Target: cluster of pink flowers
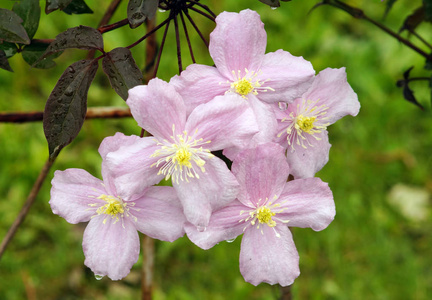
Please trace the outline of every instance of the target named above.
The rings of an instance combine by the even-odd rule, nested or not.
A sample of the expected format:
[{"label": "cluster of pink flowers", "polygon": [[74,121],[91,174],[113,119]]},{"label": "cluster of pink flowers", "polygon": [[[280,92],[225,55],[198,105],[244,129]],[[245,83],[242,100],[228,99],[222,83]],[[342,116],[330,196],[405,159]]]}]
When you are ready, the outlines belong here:
[{"label": "cluster of pink flowers", "polygon": [[[250,9],[238,13],[223,12],[216,19],[217,26],[211,34],[209,50],[216,67],[196,64],[191,65],[178,76],[174,76],[169,83],[156,78],[145,85],[130,89],[127,102],[138,125],[150,133],[151,137],[126,136],[120,133],[104,139],[99,149],[102,159],[102,181],[79,169],[56,171],[52,184],[50,204],[54,213],[61,216],[71,223],[89,222],[83,237],[85,264],[98,276],[107,276],[114,280],[124,278],[138,258],[140,248],[137,230],[151,237],[165,241],[172,241],[186,234],[192,242],[206,250],[221,241],[234,239],[243,233],[240,256],[240,270],[246,281],[256,285],[262,282],[289,286],[299,274],[299,258],[288,226],[307,227],[317,231],[326,228],[336,215],[332,193],[327,184],[314,176],[327,162],[330,148],[326,127],[346,115],[357,115],[360,106],[356,95],[347,82],[344,69],[327,69],[316,75],[310,62],[281,50],[265,54],[266,32],[258,14]],[[230,170],[223,160],[213,154],[218,149],[233,162]],[[164,179],[171,179],[172,186],[153,186]],[[295,180],[288,181],[290,173]]]}]

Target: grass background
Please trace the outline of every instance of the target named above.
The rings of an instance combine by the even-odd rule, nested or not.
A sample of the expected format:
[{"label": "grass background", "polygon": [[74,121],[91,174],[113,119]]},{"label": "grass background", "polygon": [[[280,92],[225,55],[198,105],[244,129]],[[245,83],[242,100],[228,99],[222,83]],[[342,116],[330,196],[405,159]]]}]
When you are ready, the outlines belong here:
[{"label": "grass background", "polygon": [[[328,67],[347,67],[348,80],[358,94],[362,107],[357,118],[347,117],[328,128],[332,146],[329,163],[317,175],[329,184],[334,194],[337,210],[336,218],[326,230],[317,233],[309,229],[294,229],[293,234],[300,256],[301,275],[293,285],[294,299],[428,299],[432,293],[432,222],[431,205],[432,183],[432,124],[429,91],[425,82],[413,82],[416,96],[427,109],[422,111],[404,100],[395,84],[405,70],[414,65],[413,76],[429,76],[422,68],[424,63],[421,57],[398,42],[372,26],[331,7],[321,7],[308,14],[316,0],[291,1],[274,10],[256,0],[202,0],[217,13],[252,8],[260,13],[268,35],[267,52],[283,49],[311,61],[317,72]],[[0,262],[0,299],[138,299],[140,294],[140,271],[142,257],[123,281],[113,282],[106,278],[96,281],[91,271],[85,267],[81,244],[85,224],[71,225],[52,213],[48,204],[52,170],[30,212]],[[244,282],[238,269],[240,238],[232,243],[222,243],[207,251],[199,249],[185,237],[172,243],[156,242],[154,299],[278,299],[279,287],[265,284],[256,287]],[[41,123],[0,124],[0,238],[4,236],[20,210],[48,154]],[[0,111],[22,111],[43,110],[47,98],[64,69],[73,62],[86,56],[83,50],[69,50],[56,60],[58,66],[49,70],[30,69],[19,54],[10,59],[14,74],[0,70]],[[100,158],[96,150],[103,138],[120,131],[126,134],[139,134],[140,130],[133,119],[87,121],[78,137],[60,155],[52,169],[83,168],[98,177],[100,173]],[[42,12],[40,27],[34,38],[51,38],[70,27],[81,25],[96,27],[109,1],[87,0],[88,5],[96,12],[92,15],[69,16],[57,11],[47,16]],[[405,17],[420,5],[421,1],[398,1],[386,20],[382,20],[385,4],[378,0],[346,1],[363,8],[366,13],[395,30],[399,29]],[[126,106],[122,99],[112,90],[106,77],[99,70],[88,96],[89,106]],[[105,50],[129,45],[145,33],[145,27],[134,29],[125,28],[104,34]],[[177,72],[173,31],[167,44],[158,76],[167,80]],[[195,34],[193,40],[198,63],[212,64],[212,60]],[[134,56],[139,66],[144,66],[144,45],[133,48]],[[432,41],[431,24],[422,24],[418,31],[426,40]],[[200,16],[194,16],[206,35],[213,29],[212,24]],[[124,0],[112,21],[124,19],[127,6]],[[413,216],[407,213],[407,207],[420,207],[421,212]],[[0,8],[12,8],[13,1],[1,0]],[[394,205],[395,194],[402,199],[402,206]],[[414,206],[424,198],[423,206]],[[158,13],[158,20],[163,19],[163,13]]]}]

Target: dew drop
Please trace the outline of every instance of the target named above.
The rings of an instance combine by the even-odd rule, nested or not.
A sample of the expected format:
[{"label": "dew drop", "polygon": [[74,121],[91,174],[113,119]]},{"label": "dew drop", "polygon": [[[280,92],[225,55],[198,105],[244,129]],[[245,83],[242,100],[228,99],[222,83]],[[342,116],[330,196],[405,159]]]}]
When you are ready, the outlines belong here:
[{"label": "dew drop", "polygon": [[103,275],[99,275],[95,274],[95,279],[97,280],[101,280],[104,276]]},{"label": "dew drop", "polygon": [[276,10],[278,8],[276,7],[271,7],[272,10]]},{"label": "dew drop", "polygon": [[206,231],[207,228],[204,226],[197,226],[197,230],[200,232],[202,232]]},{"label": "dew drop", "polygon": [[234,242],[236,238],[232,238],[234,239],[229,239],[225,241],[229,243],[230,243]]},{"label": "dew drop", "polygon": [[163,9],[159,9],[159,12],[163,13],[167,11]]}]

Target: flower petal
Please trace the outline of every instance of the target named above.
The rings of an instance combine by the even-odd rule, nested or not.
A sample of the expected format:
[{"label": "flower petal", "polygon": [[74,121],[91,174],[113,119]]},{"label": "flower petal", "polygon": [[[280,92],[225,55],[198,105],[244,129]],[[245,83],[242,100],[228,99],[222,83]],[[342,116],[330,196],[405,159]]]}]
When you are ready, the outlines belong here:
[{"label": "flower petal", "polygon": [[[133,225],[126,217],[123,222],[114,223],[113,219],[106,215],[100,215],[91,219],[84,233],[83,240],[83,249],[85,257],[84,264],[92,270],[95,275],[107,276],[113,280],[119,280],[125,277],[130,271],[133,265],[137,262],[140,250],[138,233]],[[104,219],[108,220],[104,225]]]},{"label": "flower petal", "polygon": [[226,83],[227,79],[220,74],[217,68],[198,64],[191,64],[179,75],[181,76],[176,75],[168,82],[175,87],[177,91],[183,98],[186,106],[187,114],[188,116],[198,105],[206,103],[215,97],[223,94],[230,88],[230,84]]},{"label": "flower petal", "polygon": [[189,132],[196,132],[196,136],[206,141],[212,141],[208,145],[208,149],[212,151],[221,150],[226,147],[235,146],[241,147],[249,143],[251,138],[258,132],[258,125],[256,119],[252,110],[246,101],[240,96],[232,93],[231,95],[219,96],[207,103],[199,106],[192,112],[187,121],[185,129]]},{"label": "flower petal", "polygon": [[241,210],[249,209],[237,200],[235,200],[226,206],[214,212],[211,217],[207,228],[203,231],[199,231],[196,226],[195,226],[190,223],[185,224],[185,229],[188,236],[191,241],[201,248],[206,250],[211,248],[218,243],[225,240],[231,240],[242,234],[245,224],[239,222],[242,217],[240,214]]},{"label": "flower petal", "polygon": [[289,174],[289,168],[283,153],[283,148],[279,145],[275,143],[268,143],[260,145],[256,148],[245,150],[238,155],[232,166],[232,172],[236,177],[240,185],[240,192],[237,198],[245,205],[252,207],[256,207],[258,201],[275,196],[279,196],[283,189]]},{"label": "flower petal", "polygon": [[294,150],[290,145],[289,147],[286,140],[280,143],[281,145],[285,144],[284,147],[288,147],[287,152],[287,161],[290,168],[290,172],[296,179],[314,177],[317,172],[323,168],[329,159],[329,153],[331,145],[328,140],[328,131],[322,131],[324,132],[314,134],[315,138],[304,132],[304,136],[309,142],[307,148],[304,148],[297,144],[293,144]]},{"label": "flower petal", "polygon": [[335,206],[332,193],[327,183],[318,178],[307,178],[305,179],[297,179],[286,183],[285,187],[278,201],[281,205],[280,208],[285,210],[282,212],[277,214],[277,217],[283,220],[289,220],[288,226],[293,227],[309,227],[316,231],[322,230],[330,224],[334,218],[335,214]]},{"label": "flower petal", "polygon": [[200,172],[200,178],[191,178],[187,181],[173,182],[173,186],[177,191],[179,198],[183,205],[185,214],[188,221],[198,227],[204,229],[208,224],[212,211],[222,207],[234,200],[239,190],[239,186],[234,176],[229,170],[224,162],[215,156],[210,159],[206,160],[204,173]]},{"label": "flower petal", "polygon": [[316,105],[326,105],[328,108],[326,116],[328,118],[327,122],[331,124],[343,117],[349,114],[355,116],[359,113],[360,105],[357,95],[353,90],[347,81],[347,78],[345,68],[335,69],[327,68],[319,73],[315,78],[312,85],[302,98],[314,100],[320,99]]},{"label": "flower petal", "polygon": [[166,186],[156,186],[147,188],[142,194],[130,200],[136,203],[129,211],[132,215],[136,217],[135,227],[141,232],[153,238],[171,242],[179,238],[185,234],[183,226],[186,221],[186,219],[183,213],[183,208],[178,198],[174,188]]},{"label": "flower petal", "polygon": [[267,39],[266,33],[264,29],[264,25],[260,19],[260,16],[254,11],[247,9],[239,13],[223,12],[216,17],[216,27],[210,36],[209,52],[214,61],[217,68],[222,75],[232,80],[234,79],[232,71],[240,71],[244,72],[245,68],[253,71],[258,70],[264,57]]},{"label": "flower petal", "polygon": [[245,231],[241,244],[240,259],[240,271],[246,281],[256,286],[261,282],[265,282],[271,284],[279,284],[282,286],[287,286],[293,283],[300,273],[299,268],[299,257],[289,229],[285,226],[276,227],[281,237],[276,237],[274,232],[269,226],[263,226],[262,230],[252,227]]},{"label": "flower petal", "polygon": [[68,169],[64,171],[55,170],[53,181],[52,179],[51,198],[49,203],[54,214],[56,214],[64,218],[68,223],[75,224],[81,222],[86,222],[90,220],[91,216],[95,214],[94,210],[90,210],[89,204],[100,203],[104,203],[104,201],[96,198],[107,193],[101,180],[94,177],[84,170],[80,169]]},{"label": "flower petal", "polygon": [[259,76],[259,80],[266,80],[263,86],[274,88],[274,91],[269,91],[258,94],[258,98],[262,101],[270,103],[274,103],[282,101],[291,102],[296,98],[301,96],[311,86],[313,77],[315,74],[312,64],[301,57],[294,56],[287,52],[280,49],[275,52],[267,53],[264,58],[261,68],[261,72]]},{"label": "flower petal", "polygon": [[131,110],[132,115],[141,127],[157,138],[169,139],[173,133],[172,128],[174,124],[179,133],[183,130],[186,119],[186,107],[182,98],[170,84],[157,78],[150,80],[147,86],[137,86],[129,90],[129,95],[127,102]]},{"label": "flower petal", "polygon": [[150,156],[160,147],[152,136],[138,139],[134,144],[123,147],[117,151],[108,153],[106,160],[106,166],[110,169],[117,192],[120,197],[126,200],[128,200],[130,196],[141,192],[146,188],[159,182],[163,179],[163,175],[157,175],[159,169],[152,165],[159,159]]}]

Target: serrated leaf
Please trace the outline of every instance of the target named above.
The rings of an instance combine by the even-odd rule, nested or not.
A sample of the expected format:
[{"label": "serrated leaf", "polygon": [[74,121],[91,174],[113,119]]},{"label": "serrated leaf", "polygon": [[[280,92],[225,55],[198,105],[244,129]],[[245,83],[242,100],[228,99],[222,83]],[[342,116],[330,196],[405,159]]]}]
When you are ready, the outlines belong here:
[{"label": "serrated leaf", "polygon": [[404,79],[403,80],[399,80],[396,85],[403,88],[403,95],[404,99],[416,105],[420,108],[423,109],[423,107],[417,100],[414,95],[414,93],[409,87],[410,73],[413,68],[414,67],[410,67],[407,71],[405,71],[403,75]]},{"label": "serrated leaf", "polygon": [[390,0],[386,1],[386,8],[384,14],[384,19],[387,16],[390,11],[397,0]]},{"label": "serrated leaf", "polygon": [[73,0],[46,0],[46,5],[45,10],[46,14],[48,14],[54,11],[59,9],[62,10],[66,8],[72,1]]},{"label": "serrated leaf", "polygon": [[23,21],[16,13],[6,9],[0,8],[0,42],[4,40],[8,42],[24,44],[29,44],[30,40],[28,35],[25,29],[22,24]]},{"label": "serrated leaf", "polygon": [[420,6],[422,7],[417,8],[414,12],[405,19],[403,24],[399,31],[399,33],[404,32],[402,31],[407,30],[410,32],[414,31],[418,25],[419,25],[424,21],[425,17],[425,11],[424,6]]},{"label": "serrated leaf", "polygon": [[135,28],[142,24],[146,18],[151,19],[155,16],[157,9],[159,1],[157,0],[131,0],[128,2],[127,15],[129,23],[131,28]]},{"label": "serrated leaf", "polygon": [[93,12],[90,8],[84,1],[85,0],[73,0],[64,10],[63,8],[63,12],[70,15],[73,14],[92,14]]},{"label": "serrated leaf", "polygon": [[65,50],[71,48],[75,48],[88,50],[93,49],[97,49],[103,52],[103,39],[101,33],[97,30],[93,28],[85,26],[80,26],[76,27],[70,28],[56,36],[55,40],[50,44],[46,51],[41,57],[40,60],[54,53]]},{"label": "serrated leaf", "polygon": [[8,71],[13,72],[13,71],[9,64],[8,59],[4,50],[0,49],[0,68]]},{"label": "serrated leaf", "polygon": [[30,0],[22,0],[18,2],[15,2],[12,9],[17,15],[23,19],[23,23],[22,24],[26,31],[30,40],[33,38],[38,28],[40,17],[41,9],[38,1]]},{"label": "serrated leaf", "polygon": [[58,52],[50,56],[40,60],[40,58],[45,52],[48,46],[47,44],[31,42],[33,43],[29,45],[24,48],[24,49],[21,53],[24,61],[34,68],[45,69],[51,68],[57,65],[53,60],[53,59],[58,57],[62,52]]},{"label": "serrated leaf", "polygon": [[74,63],[65,70],[50,95],[45,106],[43,125],[45,135],[48,142],[50,159],[55,158],[61,149],[70,143],[78,134],[83,124],[85,118],[87,107],[87,95],[90,85],[94,78],[98,67],[98,60],[82,60]]},{"label": "serrated leaf", "polygon": [[128,90],[138,85],[142,84],[142,73],[139,68],[136,64],[129,49],[125,48],[116,48],[108,53],[104,58],[102,63],[103,71],[108,77],[111,85],[118,95],[122,97],[126,101],[128,97]]},{"label": "serrated leaf", "polygon": [[4,51],[5,53],[7,58],[9,58],[16,54],[18,52],[18,48],[17,48],[16,44],[12,43],[4,42],[2,43],[0,43],[0,49]]},{"label": "serrated leaf", "polygon": [[259,0],[259,1],[272,7],[280,7],[280,1],[287,2],[292,1],[290,0]]}]

